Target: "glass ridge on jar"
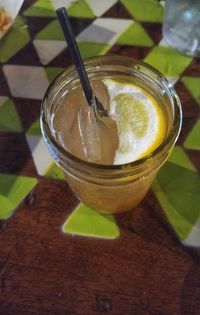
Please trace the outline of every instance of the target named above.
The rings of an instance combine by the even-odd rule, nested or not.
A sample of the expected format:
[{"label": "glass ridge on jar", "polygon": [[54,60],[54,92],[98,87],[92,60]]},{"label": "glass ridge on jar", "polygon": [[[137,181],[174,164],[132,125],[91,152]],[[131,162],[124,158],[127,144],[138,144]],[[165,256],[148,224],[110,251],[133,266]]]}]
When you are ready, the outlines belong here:
[{"label": "glass ridge on jar", "polygon": [[147,193],[158,171],[170,154],[177,139],[181,128],[182,116],[180,101],[174,89],[162,75],[156,70],[150,66],[140,61],[125,57],[117,56],[101,56],[90,58],[85,60],[85,64],[86,70],[90,79],[99,79],[107,77],[116,78],[124,78],[134,80],[139,85],[153,94],[157,99],[165,115],[166,127],[166,134],[163,141],[150,155],[136,161],[122,165],[95,164],[78,158],[62,147],[56,138],[53,131],[52,118],[56,110],[68,91],[78,84],[79,80],[74,67],[72,66],[62,73],[52,82],[47,91],[42,102],[41,119],[41,127],[43,136],[52,157],[57,164],[63,171],[70,187],[76,196],[87,206],[103,213],[115,213],[129,210],[137,206]]}]

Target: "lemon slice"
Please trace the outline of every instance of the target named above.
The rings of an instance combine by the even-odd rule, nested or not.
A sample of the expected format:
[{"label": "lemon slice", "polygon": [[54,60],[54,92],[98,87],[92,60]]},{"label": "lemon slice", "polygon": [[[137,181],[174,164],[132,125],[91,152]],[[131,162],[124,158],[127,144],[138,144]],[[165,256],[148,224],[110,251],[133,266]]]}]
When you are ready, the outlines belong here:
[{"label": "lemon slice", "polygon": [[131,162],[144,157],[149,154],[158,146],[159,146],[163,139],[165,134],[165,125],[163,112],[154,98],[145,90],[133,84],[128,83],[124,83],[109,79],[103,81],[107,88],[110,98],[110,114],[117,124],[119,136],[119,146],[115,155],[114,164],[122,164]]},{"label": "lemon slice", "polygon": [[115,101],[117,105],[116,106],[116,112],[118,117],[118,121],[120,130],[120,133],[126,130],[130,127],[136,136],[140,137],[144,136],[148,128],[149,122],[149,118],[147,109],[144,106],[142,102],[138,99],[129,94],[122,93],[114,97],[113,101]]}]

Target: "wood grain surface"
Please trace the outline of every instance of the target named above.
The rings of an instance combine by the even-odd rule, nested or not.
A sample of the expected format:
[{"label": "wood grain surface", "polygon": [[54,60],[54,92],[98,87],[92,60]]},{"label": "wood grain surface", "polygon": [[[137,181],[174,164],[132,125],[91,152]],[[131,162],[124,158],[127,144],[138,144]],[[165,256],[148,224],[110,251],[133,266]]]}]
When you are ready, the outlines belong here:
[{"label": "wood grain surface", "polygon": [[0,315],[22,315],[35,314],[39,315],[56,314],[60,315],[73,314],[100,314],[104,313],[113,314],[141,315],[146,314],[162,315],[177,314],[185,315],[192,314],[198,315],[200,311],[200,263],[200,250],[182,247],[171,229],[151,192],[135,210],[116,216],[121,230],[121,237],[116,240],[101,240],[65,235],[61,232],[60,227],[69,211],[76,205],[77,201],[70,191],[66,183],[55,181],[55,186],[48,179],[41,179],[38,186],[26,199],[16,212],[14,216],[1,224],[0,239]]},{"label": "wood grain surface", "polygon": [[[121,315],[200,315],[200,249],[185,247],[181,244],[167,220],[154,195],[151,191],[137,208],[125,213],[116,215],[116,219],[120,229],[120,237],[115,240],[104,240],[68,235],[61,233],[61,226],[67,217],[79,202],[70,190],[66,182],[38,176],[25,137],[26,131],[39,115],[40,107],[40,102],[36,100],[25,100],[17,98],[13,98],[24,129],[25,133],[0,133],[0,172],[32,176],[38,178],[38,184],[20,205],[10,219],[0,222],[0,315],[98,315],[102,314]],[[185,137],[191,129],[199,114],[199,108],[194,99],[184,85],[179,81],[175,86],[181,99],[184,110],[184,126],[178,143],[183,143]],[[37,65],[39,61],[32,44],[30,42],[25,49],[16,54],[8,63],[19,64]],[[114,45],[108,53],[113,53],[143,59],[151,49],[147,47],[124,46]],[[29,31],[32,37],[38,32],[41,27],[48,24],[48,18],[43,18],[29,18]],[[143,23],[144,27],[157,44],[161,38],[161,24]],[[196,58],[184,74],[190,76],[200,76],[200,61]],[[66,50],[48,64],[59,67],[71,62],[66,56]],[[0,68],[0,94],[11,96],[10,91]],[[200,153],[190,150],[188,154],[196,168],[200,170]],[[110,17],[117,16],[119,9],[122,17],[128,18],[130,14],[118,6],[106,14]],[[74,17],[72,21],[77,33],[90,22],[86,19],[78,23]],[[24,9],[29,7],[34,1],[25,1]]]}]

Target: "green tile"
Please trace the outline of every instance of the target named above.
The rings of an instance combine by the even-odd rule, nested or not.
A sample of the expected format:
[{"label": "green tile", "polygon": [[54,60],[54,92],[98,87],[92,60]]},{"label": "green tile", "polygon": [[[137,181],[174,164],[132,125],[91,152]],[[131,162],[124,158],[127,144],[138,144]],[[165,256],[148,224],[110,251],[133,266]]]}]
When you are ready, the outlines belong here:
[{"label": "green tile", "polygon": [[10,100],[8,99],[3,102],[2,104],[0,100],[0,131],[9,132],[22,132],[22,127],[20,119],[16,110],[15,107],[14,103]]},{"label": "green tile", "polygon": [[199,150],[200,150],[200,118],[195,125],[192,130],[187,137],[184,143],[184,147],[188,149]]},{"label": "green tile", "polygon": [[197,172],[195,172],[175,164],[167,162],[160,170],[153,185],[153,190],[156,196],[178,236],[182,239],[186,239],[192,229],[197,221],[200,217],[200,177]]},{"label": "green tile", "polygon": [[48,17],[55,17],[56,15],[55,10],[53,6],[51,1],[49,0],[38,0],[31,6],[26,10],[23,13],[23,15],[28,16]]},{"label": "green tile", "polygon": [[0,220],[5,219],[9,217],[13,211],[14,207],[12,203],[8,200],[8,198],[1,195],[0,196]]},{"label": "green tile", "polygon": [[85,18],[93,18],[95,17],[94,13],[90,7],[85,0],[80,0],[73,3],[68,9],[68,15],[71,16]]},{"label": "green tile", "polygon": [[153,42],[152,40],[141,25],[141,24],[136,22],[132,24],[131,24],[127,30],[123,33],[117,41],[116,44],[125,45],[133,45],[140,46],[149,47],[153,46]]},{"label": "green tile", "polygon": [[174,49],[169,47],[159,46],[154,48],[153,48],[149,54],[147,56],[144,61],[156,68],[162,73],[166,76],[171,77],[175,77],[180,76],[180,75],[191,62],[193,58],[186,56],[182,55]]},{"label": "green tile", "polygon": [[81,52],[82,57],[85,58],[94,56],[98,55],[102,55],[106,53],[110,48],[111,46],[107,44],[103,44],[90,42],[79,42],[78,45]]},{"label": "green tile", "polygon": [[154,22],[162,22],[163,14],[163,8],[161,4],[156,0],[120,0],[121,2],[135,19],[139,21]]},{"label": "green tile", "polygon": [[0,173],[0,219],[5,219],[9,217],[14,210],[21,202],[33,188],[37,183],[37,180],[34,178],[5,174]]},{"label": "green tile", "polygon": [[118,237],[120,233],[117,225],[113,216],[111,215],[104,215],[97,212],[87,207],[81,203],[74,211],[69,217],[62,227],[63,232],[75,235],[80,235],[101,238],[114,239]]},{"label": "green tile", "polygon": [[29,33],[27,29],[27,25],[24,24],[22,19],[18,16],[13,24],[13,25],[10,31],[1,39],[0,44],[0,62],[5,62],[8,60],[24,47],[30,41],[30,37]]},{"label": "green tile", "polygon": [[200,77],[189,77],[185,76],[184,78],[183,76],[181,80],[190,92],[198,104],[200,105]]},{"label": "green tile", "polygon": [[55,179],[61,179],[61,180],[65,179],[65,177],[63,171],[53,162],[49,167],[47,171],[44,175],[46,177],[52,178]]},{"label": "green tile", "polygon": [[152,187],[157,199],[158,200],[166,215],[174,230],[177,234],[178,236],[181,240],[185,240],[191,231],[194,225],[187,220],[180,214],[179,214],[169,201],[167,197],[163,191],[156,178],[154,182]]},{"label": "green tile", "polygon": [[30,127],[27,131],[26,134],[29,135],[36,136],[40,136],[42,135],[40,125],[40,119],[37,119]]},{"label": "green tile", "polygon": [[64,68],[54,67],[49,67],[45,68],[46,73],[50,83],[51,82],[57,77],[55,76],[59,75],[62,71],[66,70]]},{"label": "green tile", "polygon": [[64,36],[61,29],[59,24],[57,20],[54,20],[51,22],[36,35],[35,39],[46,40],[64,40]]},{"label": "green tile", "polygon": [[196,169],[189,158],[184,150],[181,146],[175,146],[172,153],[168,159],[168,163],[169,162],[176,164],[180,166],[188,169],[192,171],[195,171]]}]

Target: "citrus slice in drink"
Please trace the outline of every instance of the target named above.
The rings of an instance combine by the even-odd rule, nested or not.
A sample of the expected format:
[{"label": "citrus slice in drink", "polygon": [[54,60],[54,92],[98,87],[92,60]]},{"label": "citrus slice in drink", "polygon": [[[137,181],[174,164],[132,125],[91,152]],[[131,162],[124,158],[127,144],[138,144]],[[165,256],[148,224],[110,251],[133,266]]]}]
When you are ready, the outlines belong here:
[{"label": "citrus slice in drink", "polygon": [[110,115],[117,123],[119,138],[119,146],[116,152],[115,157],[114,164],[123,164],[131,162],[147,156],[159,146],[163,140],[166,130],[163,112],[155,98],[148,92],[142,88],[131,83],[124,83],[109,79],[105,79],[104,83],[107,87],[110,98]]}]

